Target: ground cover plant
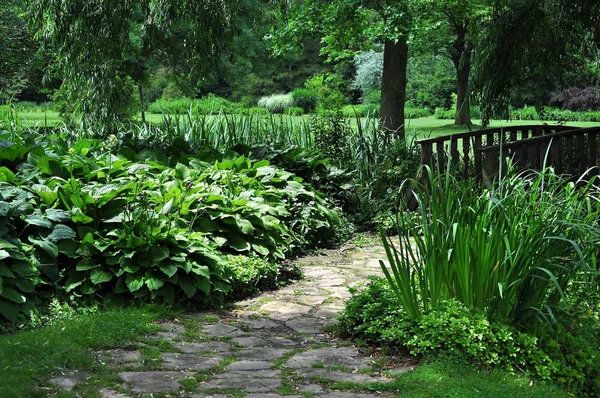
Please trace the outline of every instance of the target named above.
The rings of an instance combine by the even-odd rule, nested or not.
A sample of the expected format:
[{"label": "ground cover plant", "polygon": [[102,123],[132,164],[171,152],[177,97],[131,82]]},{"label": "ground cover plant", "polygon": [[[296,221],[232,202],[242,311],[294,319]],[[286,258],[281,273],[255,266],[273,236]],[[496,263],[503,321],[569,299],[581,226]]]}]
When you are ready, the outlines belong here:
[{"label": "ground cover plant", "polygon": [[598,360],[600,329],[598,303],[600,296],[597,257],[599,204],[597,187],[590,181],[566,182],[549,169],[529,175],[517,175],[511,168],[503,180],[481,194],[472,184],[459,181],[447,173],[435,176],[431,171],[425,173],[427,183],[417,188],[419,207],[417,216],[400,215],[397,223],[400,245],[394,247],[381,229],[389,263],[383,267],[387,280],[373,282],[367,291],[356,296],[349,304],[344,323],[346,333],[381,343],[396,345],[416,355],[452,351],[477,363],[525,370],[538,377],[563,385],[575,394],[595,396],[599,393]]},{"label": "ground cover plant", "polygon": [[[278,261],[309,246],[316,247],[334,237],[334,227],[340,223],[339,217],[312,188],[290,173],[269,165],[269,161],[253,162],[233,152],[215,157],[193,157],[169,158],[157,149],[136,151],[112,135],[106,142],[92,139],[77,140],[65,135],[48,136],[44,143],[37,143],[36,134],[4,132],[0,157],[0,214],[2,225],[0,312],[4,318],[15,322],[20,313],[31,313],[31,297],[40,292],[56,290],[79,295],[98,295],[119,299],[129,297],[160,297],[167,302],[173,302],[179,295],[206,305],[220,305],[233,286],[238,287],[237,295],[245,288],[236,279],[236,267],[225,270],[229,255],[241,255],[262,259],[268,263]],[[255,284],[262,278],[273,278],[272,266],[265,265],[257,268],[256,274],[243,277]],[[233,259],[234,263],[253,262]]]}]

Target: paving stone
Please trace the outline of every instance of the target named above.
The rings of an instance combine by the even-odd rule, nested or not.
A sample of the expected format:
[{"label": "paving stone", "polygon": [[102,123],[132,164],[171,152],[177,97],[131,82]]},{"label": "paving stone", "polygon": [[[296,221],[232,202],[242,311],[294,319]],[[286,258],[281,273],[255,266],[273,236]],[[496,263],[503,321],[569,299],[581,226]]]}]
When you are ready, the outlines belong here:
[{"label": "paving stone", "polygon": [[310,393],[319,394],[325,392],[325,391],[324,387],[318,384],[310,384],[302,386],[301,386],[297,388],[297,391],[303,393],[305,392]]},{"label": "paving stone", "polygon": [[100,395],[101,393],[101,398],[129,398],[129,396],[125,394],[121,394],[108,388],[104,388],[99,390]]},{"label": "paving stone", "polygon": [[360,393],[346,392],[331,392],[325,394],[319,395],[319,398],[371,398],[375,396],[380,396],[380,394],[375,395],[371,394]]},{"label": "paving stone", "polygon": [[293,301],[294,302],[303,305],[316,306],[321,305],[327,298],[328,300],[328,296],[314,296],[304,295],[302,296],[294,296]]},{"label": "paving stone", "polygon": [[179,390],[180,386],[179,381],[192,376],[196,373],[190,372],[162,371],[156,371],[152,372],[124,372],[120,374],[120,378],[125,382],[132,384],[132,390],[136,392],[158,392]]},{"label": "paving stone", "polygon": [[[222,379],[213,379],[199,385],[198,390],[207,389],[228,389],[228,388],[245,391],[249,393],[263,393],[272,392],[278,389],[282,386],[281,380],[277,378],[226,378]],[[266,395],[260,395],[263,397]]]},{"label": "paving stone", "polygon": [[88,372],[82,372],[75,370],[69,370],[67,371],[63,371],[61,375],[57,375],[49,380],[50,383],[58,387],[63,391],[70,391],[74,389],[77,384],[84,383],[88,376]]},{"label": "paving stone", "polygon": [[212,341],[210,342],[194,343],[182,342],[178,342],[173,344],[174,347],[180,350],[184,353],[193,354],[204,352],[223,353],[227,353],[231,352],[231,345],[226,342]]},{"label": "paving stone", "polygon": [[150,336],[148,336],[148,339],[155,340],[161,340],[159,339],[167,340],[171,340],[183,337],[179,334],[174,332],[158,332]]},{"label": "paving stone", "polygon": [[236,337],[231,340],[233,342],[238,344],[243,347],[252,347],[269,345],[269,341],[265,339],[259,337],[253,336],[250,336],[246,337]]},{"label": "paving stone", "polygon": [[291,368],[312,367],[313,364],[321,364],[328,367],[337,366],[345,366],[351,369],[369,367],[368,363],[366,359],[360,357],[357,349],[350,347],[328,347],[318,349],[308,350],[295,355],[287,361],[287,366]]},{"label": "paving stone", "polygon": [[284,320],[294,317],[299,315],[308,314],[312,307],[287,302],[279,301],[273,301],[265,304],[258,309],[261,311],[265,311],[270,312],[269,317],[273,319]]},{"label": "paving stone", "polygon": [[305,378],[316,377],[322,378],[330,381],[337,382],[350,382],[361,383],[378,382],[386,380],[381,378],[373,377],[366,374],[360,373],[350,373],[338,371],[334,371],[326,369],[320,368],[310,368],[306,369],[300,369],[296,373]]},{"label": "paving stone", "polygon": [[158,325],[165,329],[166,332],[169,332],[181,334],[185,333],[185,328],[182,324],[169,322],[163,322],[165,323],[161,323]]},{"label": "paving stone", "polygon": [[234,371],[230,371],[222,373],[215,375],[215,378],[270,378],[277,377],[281,375],[281,369],[263,369],[261,370],[256,370]]},{"label": "paving stone", "polygon": [[317,282],[319,286],[325,288],[343,286],[347,283],[345,278],[324,278],[324,279]]},{"label": "paving stone", "polygon": [[290,320],[285,323],[286,326],[292,329],[297,333],[312,334],[320,334],[324,333],[324,329],[326,325],[326,321],[324,319],[311,317],[298,317]]},{"label": "paving stone", "polygon": [[200,357],[193,354],[165,353],[161,355],[163,359],[162,367],[169,369],[186,370],[208,370],[217,365],[224,358],[220,357]]},{"label": "paving stone", "polygon": [[265,337],[265,339],[268,343],[271,346],[278,347],[293,348],[297,348],[301,347],[301,344],[292,340],[283,337],[277,336],[272,336],[270,337]]},{"label": "paving stone", "polygon": [[239,336],[247,334],[235,326],[220,323],[216,323],[218,324],[213,324],[203,325],[202,330],[203,328],[202,337],[225,337],[229,336],[234,337]]},{"label": "paving stone", "polygon": [[301,398],[301,396],[297,395],[285,395],[285,396],[277,394],[271,393],[267,393],[269,394],[247,394],[243,397],[246,398]]},{"label": "paving stone", "polygon": [[276,349],[268,347],[254,347],[252,348],[246,349],[238,352],[237,355],[240,359],[241,358],[248,360],[254,360],[269,361],[280,358],[290,350],[283,349]]},{"label": "paving stone", "polygon": [[227,366],[226,369],[228,371],[244,371],[263,370],[271,368],[271,363],[267,361],[257,361],[243,360],[241,361],[234,362]]},{"label": "paving stone", "polygon": [[345,300],[351,297],[351,295],[346,287],[331,287],[329,289],[331,293],[330,297],[337,298],[343,300]]},{"label": "paving stone", "polygon": [[134,350],[114,349],[112,350],[106,350],[102,352],[98,353],[98,360],[104,364],[108,363],[110,367],[111,366],[142,366],[142,356],[140,351]]},{"label": "paving stone", "polygon": [[335,319],[339,317],[341,312],[341,310],[339,311],[327,308],[321,308],[312,315],[317,318]]},{"label": "paving stone", "polygon": [[249,327],[254,330],[265,329],[276,329],[281,327],[281,325],[271,320],[266,318],[261,318],[263,319],[258,319],[247,322],[249,323]]}]

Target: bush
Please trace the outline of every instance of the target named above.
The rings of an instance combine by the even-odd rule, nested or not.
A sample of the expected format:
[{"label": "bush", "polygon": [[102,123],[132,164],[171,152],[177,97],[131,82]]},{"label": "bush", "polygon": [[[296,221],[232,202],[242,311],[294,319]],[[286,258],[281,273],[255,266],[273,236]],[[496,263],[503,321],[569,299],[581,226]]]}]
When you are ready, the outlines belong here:
[{"label": "bush", "polygon": [[294,101],[291,93],[286,94],[277,94],[260,98],[258,102],[258,106],[265,108],[270,112],[276,114],[283,114],[286,110],[294,105]]},{"label": "bush", "polygon": [[426,117],[431,116],[431,112],[427,109],[423,108],[406,108],[405,111],[405,118],[408,119],[414,119]]},{"label": "bush", "polygon": [[291,108],[287,108],[285,112],[286,115],[296,116],[300,116],[304,113],[304,109],[300,107],[289,107]]},{"label": "bush", "polygon": [[525,106],[524,108],[511,111],[511,119],[518,120],[540,120],[540,118],[537,111],[535,107],[531,106]]},{"label": "bush", "polygon": [[437,119],[448,120],[454,120],[456,111],[451,109],[449,110],[445,110],[440,108],[436,108],[436,109],[433,116]]},{"label": "bush", "polygon": [[537,338],[498,321],[489,321],[484,313],[453,300],[441,302],[438,308],[427,311],[415,321],[408,316],[397,296],[385,279],[373,278],[365,290],[359,293],[355,289],[340,319],[340,328],[343,334],[374,344],[398,348],[415,356],[438,355],[454,355],[478,365],[497,366],[517,372],[525,371],[534,376],[563,386],[576,396],[597,396],[600,391],[600,362],[598,358],[600,346],[597,340],[586,340],[583,333],[575,327],[569,331]]},{"label": "bush", "polygon": [[345,117],[351,118],[358,117],[373,117],[377,118],[380,110],[380,106],[376,104],[370,105],[346,105],[341,108],[341,114]]},{"label": "bush", "polygon": [[567,110],[562,110],[555,108],[545,107],[540,115],[539,114],[541,120],[548,120],[562,122],[600,122],[600,111],[578,112]]},{"label": "bush", "polygon": [[224,267],[225,278],[231,286],[231,290],[228,294],[228,298],[232,300],[249,296],[261,290],[277,288],[279,282],[280,272],[278,264],[266,260],[262,258],[242,256],[233,256],[229,255]]},{"label": "bush", "polygon": [[218,113],[229,114],[237,114],[243,109],[242,105],[214,95],[210,94],[202,99],[181,98],[171,99],[160,99],[149,105],[147,110],[151,113],[184,115],[189,113],[201,115],[220,114]]},{"label": "bush", "polygon": [[303,113],[312,113],[316,108],[318,100],[318,95],[314,90],[304,89],[296,89],[292,91],[292,95],[294,102],[294,106],[299,107],[303,109]]},{"label": "bush", "polygon": [[341,90],[344,83],[343,79],[338,74],[316,74],[305,82],[305,88],[316,92],[318,96],[318,111],[323,112],[340,109],[344,105],[345,97]]},{"label": "bush", "polygon": [[581,88],[576,87],[572,87],[565,90],[552,93],[550,101],[551,105],[560,107],[562,110],[579,111],[593,111],[598,109],[600,104],[597,88],[593,86],[589,87]]},{"label": "bush", "polygon": [[0,297],[0,315],[14,322],[19,313],[30,313],[31,296],[52,287],[83,296],[99,294],[120,299],[144,297],[172,302],[181,296],[205,305],[219,305],[229,291],[232,275],[225,272],[229,255],[246,255],[272,262],[301,251],[309,245],[314,247],[334,239],[340,219],[317,194],[292,174],[269,165],[267,161],[252,163],[244,157],[231,154],[225,159],[209,163],[185,157],[173,159],[173,168],[162,153],[145,149],[137,153],[113,136],[106,141],[88,140],[68,143],[61,137],[47,137],[44,147],[33,144],[38,137],[33,135],[25,141],[14,135],[0,155],[0,224],[5,255],[0,259],[2,275]]},{"label": "bush", "polygon": [[377,88],[378,89],[370,89],[365,92],[362,98],[362,103],[365,105],[379,105],[381,102],[381,89]]}]

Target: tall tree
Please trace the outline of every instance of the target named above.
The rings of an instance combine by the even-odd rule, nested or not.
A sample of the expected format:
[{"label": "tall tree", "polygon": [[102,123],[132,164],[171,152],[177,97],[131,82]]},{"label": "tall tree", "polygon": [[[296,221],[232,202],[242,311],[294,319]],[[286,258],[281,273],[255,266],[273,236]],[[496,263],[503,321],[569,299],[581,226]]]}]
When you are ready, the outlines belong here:
[{"label": "tall tree", "polygon": [[15,95],[19,94],[22,89],[27,85],[29,74],[36,58],[35,55],[37,48],[36,44],[31,35],[27,32],[25,20],[21,16],[23,12],[20,1],[14,0],[3,0],[0,4],[0,51],[2,55],[0,58],[0,102],[6,101]]},{"label": "tall tree", "polygon": [[589,53],[594,46],[594,36],[599,43],[600,31],[600,3],[596,0],[495,0],[492,15],[484,25],[475,60],[476,72],[474,82],[481,102],[483,119],[487,120],[495,115],[506,114],[513,90],[528,81],[536,81],[538,86],[553,86],[564,76],[564,71],[583,60],[582,54]]},{"label": "tall tree", "polygon": [[419,1],[415,0],[400,1],[386,0],[332,0],[324,2],[320,0],[301,0],[286,15],[289,23],[274,35],[278,38],[275,48],[276,52],[288,50],[298,38],[310,34],[320,37],[323,45],[322,53],[327,55],[329,61],[335,62],[352,57],[359,51],[383,47],[384,61],[380,115],[382,127],[404,137],[404,105],[406,97],[406,73],[409,41],[419,26],[419,13],[414,10]]},{"label": "tall tree", "polygon": [[234,25],[233,20],[238,0],[29,0],[31,13],[31,20],[39,38],[48,50],[55,52],[58,70],[64,81],[62,90],[74,105],[75,110],[89,123],[101,123],[108,129],[113,128],[128,115],[126,104],[131,101],[132,91],[136,86],[143,111],[144,96],[143,89],[149,71],[155,64],[167,64],[174,70],[189,74],[199,75],[212,64],[221,47],[231,35]]}]

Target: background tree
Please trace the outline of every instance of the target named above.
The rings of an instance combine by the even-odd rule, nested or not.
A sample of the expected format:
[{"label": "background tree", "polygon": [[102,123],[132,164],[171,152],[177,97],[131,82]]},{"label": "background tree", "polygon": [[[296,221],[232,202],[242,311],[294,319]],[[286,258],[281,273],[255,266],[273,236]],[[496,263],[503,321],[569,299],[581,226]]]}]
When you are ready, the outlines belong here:
[{"label": "background tree", "polygon": [[409,41],[419,26],[419,13],[415,11],[419,1],[353,0],[334,0],[326,2],[318,0],[304,0],[298,2],[287,14],[289,21],[285,27],[275,34],[275,52],[280,53],[290,50],[297,42],[298,38],[310,35],[321,38],[322,51],[331,63],[352,58],[359,51],[383,47],[384,63],[382,76],[380,117],[383,128],[404,136],[404,107],[406,96],[406,75]]},{"label": "background tree", "polygon": [[14,0],[3,0],[0,4],[0,51],[2,55],[0,58],[0,102],[4,102],[19,94],[22,90],[30,84],[30,76],[36,64],[37,59],[35,55],[37,46],[33,38],[27,31],[26,26],[26,22],[21,16],[23,12],[20,1]]},{"label": "background tree", "polygon": [[600,33],[593,36],[600,20],[600,3],[596,0],[496,0],[490,18],[484,25],[475,60],[476,72],[474,82],[482,107],[482,116],[486,121],[495,116],[507,114],[515,89],[532,81],[536,82],[537,92],[534,92],[538,105],[543,104],[543,94],[548,92],[548,88],[557,86],[569,70],[586,62],[592,51],[597,58],[597,50],[594,46],[594,37],[600,37]]},{"label": "background tree", "polygon": [[57,68],[63,80],[62,95],[70,101],[75,112],[81,115],[87,123],[101,123],[109,129],[125,118],[131,116],[131,108],[124,105],[131,103],[133,90],[137,87],[139,101],[143,112],[144,99],[143,90],[151,70],[159,65],[167,65],[176,73],[199,76],[212,65],[219,50],[231,35],[238,2],[233,0],[72,0],[67,2],[60,0],[29,0],[32,22],[46,49],[54,52],[57,62]]}]

